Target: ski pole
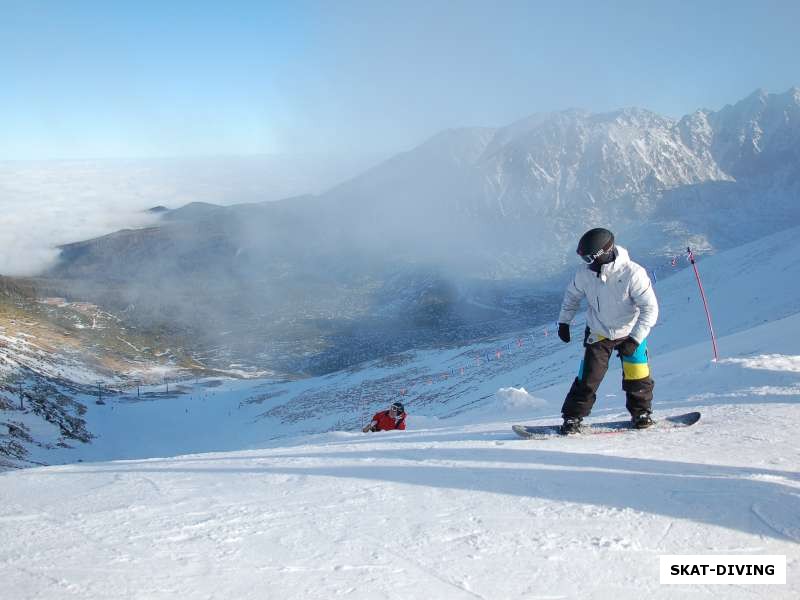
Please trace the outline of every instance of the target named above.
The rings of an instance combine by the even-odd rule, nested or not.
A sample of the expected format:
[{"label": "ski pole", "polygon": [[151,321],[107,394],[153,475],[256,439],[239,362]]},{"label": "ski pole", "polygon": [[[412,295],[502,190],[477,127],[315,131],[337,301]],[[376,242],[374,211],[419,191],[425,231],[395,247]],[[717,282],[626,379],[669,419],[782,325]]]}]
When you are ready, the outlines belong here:
[{"label": "ski pole", "polygon": [[718,358],[718,351],[710,313],[707,301],[696,264],[695,258],[691,249],[687,246],[687,251],[689,259],[693,267],[706,315],[711,338],[712,343],[713,355],[714,357],[712,361],[717,362]]}]

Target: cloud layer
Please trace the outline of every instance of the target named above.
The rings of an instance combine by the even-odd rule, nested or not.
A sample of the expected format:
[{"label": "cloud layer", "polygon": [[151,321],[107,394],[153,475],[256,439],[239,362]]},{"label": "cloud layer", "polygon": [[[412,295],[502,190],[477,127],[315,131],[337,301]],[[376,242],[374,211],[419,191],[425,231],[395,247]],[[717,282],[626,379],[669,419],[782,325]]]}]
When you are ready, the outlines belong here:
[{"label": "cloud layer", "polygon": [[225,205],[246,202],[272,201],[297,195],[320,192],[367,167],[372,159],[363,157],[323,161],[320,157],[255,157],[133,161],[0,162],[0,275],[34,275],[51,265],[58,255],[57,245],[93,238],[124,228],[144,227],[158,221],[146,209],[160,205],[176,208],[190,202],[199,201]]}]

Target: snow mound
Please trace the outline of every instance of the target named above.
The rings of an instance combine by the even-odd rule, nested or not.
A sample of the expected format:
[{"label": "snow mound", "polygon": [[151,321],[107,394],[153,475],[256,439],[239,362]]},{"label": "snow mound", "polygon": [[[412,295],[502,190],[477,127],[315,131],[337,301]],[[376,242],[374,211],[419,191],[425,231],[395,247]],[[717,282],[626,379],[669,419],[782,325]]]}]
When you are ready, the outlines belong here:
[{"label": "snow mound", "polygon": [[526,412],[537,411],[549,405],[546,400],[532,395],[523,387],[518,388],[510,387],[505,387],[500,389],[496,392],[495,399],[495,407],[505,412]]},{"label": "snow mound", "polygon": [[768,354],[745,358],[732,358],[720,360],[721,363],[739,364],[745,368],[751,369],[788,372],[800,372],[800,356],[793,355],[773,354]]}]

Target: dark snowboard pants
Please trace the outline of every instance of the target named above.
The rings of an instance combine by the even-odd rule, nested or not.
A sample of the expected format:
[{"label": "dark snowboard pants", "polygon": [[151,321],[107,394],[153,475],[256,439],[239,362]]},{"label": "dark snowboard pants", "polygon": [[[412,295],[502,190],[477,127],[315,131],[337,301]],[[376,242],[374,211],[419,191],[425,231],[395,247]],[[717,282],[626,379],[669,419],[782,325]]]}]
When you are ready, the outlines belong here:
[{"label": "dark snowboard pants", "polygon": [[[603,338],[590,344],[585,343],[585,353],[578,376],[574,381],[567,395],[562,408],[562,413],[565,418],[585,417],[589,415],[596,400],[596,392],[607,371],[610,358],[613,352],[624,339],[612,340]],[[626,407],[632,416],[651,411],[654,383],[650,376],[647,361],[647,345],[645,339],[632,357],[621,357],[623,362],[623,379],[622,388],[626,394]]]}]

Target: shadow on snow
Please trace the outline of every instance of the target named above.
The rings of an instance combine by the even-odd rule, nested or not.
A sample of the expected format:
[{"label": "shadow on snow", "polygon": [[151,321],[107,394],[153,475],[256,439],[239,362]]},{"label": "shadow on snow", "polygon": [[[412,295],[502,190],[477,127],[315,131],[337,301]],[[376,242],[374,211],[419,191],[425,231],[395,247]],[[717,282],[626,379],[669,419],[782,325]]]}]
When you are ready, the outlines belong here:
[{"label": "shadow on snow", "polygon": [[[760,536],[800,542],[800,489],[778,479],[800,480],[798,472],[577,453],[508,448],[456,449],[431,448],[390,450],[380,454],[365,451],[345,452],[317,452],[196,460],[197,467],[175,467],[173,462],[131,464],[126,468],[99,466],[95,469],[75,468],[47,471],[51,476],[93,472],[114,473],[212,474],[216,477],[244,475],[292,475],[370,480],[426,487],[498,494],[558,502],[569,502],[632,510],[713,525]],[[325,461],[330,459],[362,462],[369,459],[369,464],[303,466],[287,464],[299,460]],[[251,461],[252,467],[229,466],[240,461]],[[216,462],[226,466],[208,466]]]}]

